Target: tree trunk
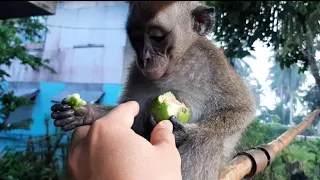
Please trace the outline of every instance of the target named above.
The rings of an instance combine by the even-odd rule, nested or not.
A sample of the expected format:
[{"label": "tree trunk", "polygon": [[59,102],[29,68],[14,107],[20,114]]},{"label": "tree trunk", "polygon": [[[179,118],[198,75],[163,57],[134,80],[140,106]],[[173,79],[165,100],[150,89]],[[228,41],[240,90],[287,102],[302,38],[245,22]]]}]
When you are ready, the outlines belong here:
[{"label": "tree trunk", "polygon": [[293,94],[291,90],[290,92],[290,103],[289,101],[290,105],[290,116],[289,120],[291,128],[293,125]]},{"label": "tree trunk", "polygon": [[319,69],[317,65],[316,59],[315,58],[310,56],[310,57],[308,56],[309,65],[310,67],[311,73],[313,76],[317,85],[318,85],[319,88],[320,86],[320,80]]},{"label": "tree trunk", "polygon": [[285,118],[285,110],[284,105],[283,90],[283,85],[281,85],[281,105],[282,109],[281,120],[280,122],[284,123],[282,124],[287,124],[284,122],[286,122],[284,118]]},{"label": "tree trunk", "polygon": [[320,119],[317,124],[317,135],[319,135],[320,137]]},{"label": "tree trunk", "polygon": [[307,30],[307,36],[306,40],[307,44],[307,50],[308,62],[310,69],[311,73],[313,76],[318,87],[320,87],[320,79],[319,68],[316,61],[315,56],[316,49],[315,49],[313,45],[314,40],[314,36],[313,38],[311,31],[307,25],[306,24]]},{"label": "tree trunk", "polygon": [[292,76],[292,69],[289,69],[289,94],[290,98],[289,103],[289,123],[291,128],[293,125],[293,93],[294,95],[293,91],[294,87],[293,88],[294,84],[293,86],[294,83],[293,82],[294,80]]}]

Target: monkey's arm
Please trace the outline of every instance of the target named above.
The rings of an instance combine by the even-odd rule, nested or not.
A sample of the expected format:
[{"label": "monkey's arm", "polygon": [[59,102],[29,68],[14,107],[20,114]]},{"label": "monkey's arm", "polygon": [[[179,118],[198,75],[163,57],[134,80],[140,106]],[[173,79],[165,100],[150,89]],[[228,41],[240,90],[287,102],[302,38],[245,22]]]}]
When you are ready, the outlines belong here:
[{"label": "monkey's arm", "polygon": [[[183,178],[190,179],[218,179],[219,169],[224,167],[226,162],[228,162],[235,152],[234,148],[236,147],[242,134],[253,119],[252,115],[252,111],[229,109],[215,112],[211,115],[205,116],[202,121],[198,123],[184,124],[183,133],[181,133],[181,130],[174,129],[174,134],[180,138],[179,132],[182,134],[183,138],[179,143],[178,149],[182,159],[182,168]],[[199,167],[206,167],[208,168],[203,170],[207,177],[205,178],[198,168]]]},{"label": "monkey's arm", "polygon": [[[201,133],[205,134],[205,132],[223,137],[228,136],[234,136],[235,139],[243,133],[248,126],[254,119],[254,112],[252,109],[236,108],[226,110],[222,110],[208,114],[199,119],[197,123],[190,123],[186,124],[182,123],[176,116],[172,116],[168,119],[173,123],[173,132],[176,139],[176,143],[177,147],[183,144],[189,138],[191,134],[197,134],[201,128]],[[155,126],[155,122],[151,114],[147,120],[147,122],[153,127]]]},{"label": "monkey's arm", "polygon": [[57,104],[54,104],[51,108],[52,112],[51,116],[55,121],[54,120],[54,125],[60,127],[65,131],[73,130],[77,127],[85,125],[90,125],[96,120],[104,116],[115,107],[113,106],[102,106],[95,104],[85,104],[87,105],[81,107],[76,110],[72,109],[65,101],[65,99],[63,99],[61,103]]}]

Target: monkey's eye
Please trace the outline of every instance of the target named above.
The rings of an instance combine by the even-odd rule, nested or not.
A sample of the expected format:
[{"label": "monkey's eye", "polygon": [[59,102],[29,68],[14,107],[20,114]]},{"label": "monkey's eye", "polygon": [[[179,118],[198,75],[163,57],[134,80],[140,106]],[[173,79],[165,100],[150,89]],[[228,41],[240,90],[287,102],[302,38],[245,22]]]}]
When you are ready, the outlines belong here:
[{"label": "monkey's eye", "polygon": [[151,28],[148,33],[149,37],[153,40],[157,42],[161,42],[165,37],[165,33],[161,30],[157,28]]}]

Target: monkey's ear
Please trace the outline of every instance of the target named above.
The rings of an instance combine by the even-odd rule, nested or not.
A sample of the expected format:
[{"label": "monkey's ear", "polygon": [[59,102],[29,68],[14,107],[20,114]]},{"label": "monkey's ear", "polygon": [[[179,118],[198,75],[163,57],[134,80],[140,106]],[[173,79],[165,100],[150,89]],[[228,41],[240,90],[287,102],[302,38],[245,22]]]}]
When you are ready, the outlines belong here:
[{"label": "monkey's ear", "polygon": [[214,23],[214,8],[205,6],[199,6],[193,10],[191,14],[192,16],[192,22],[193,30],[197,32],[200,36],[204,36],[207,35],[212,32],[212,30]]}]

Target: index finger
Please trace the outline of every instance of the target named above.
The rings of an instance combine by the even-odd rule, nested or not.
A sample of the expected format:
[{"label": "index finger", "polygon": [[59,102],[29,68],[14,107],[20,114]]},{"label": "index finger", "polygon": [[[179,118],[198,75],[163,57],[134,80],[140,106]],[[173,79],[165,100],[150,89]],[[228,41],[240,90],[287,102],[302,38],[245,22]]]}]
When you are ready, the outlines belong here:
[{"label": "index finger", "polygon": [[139,104],[135,101],[128,101],[130,102],[123,103],[119,105],[112,110],[105,116],[96,121],[98,121],[103,120],[101,121],[107,122],[108,125],[113,124],[118,124],[126,126],[130,128],[133,124],[134,118],[139,112]]}]

